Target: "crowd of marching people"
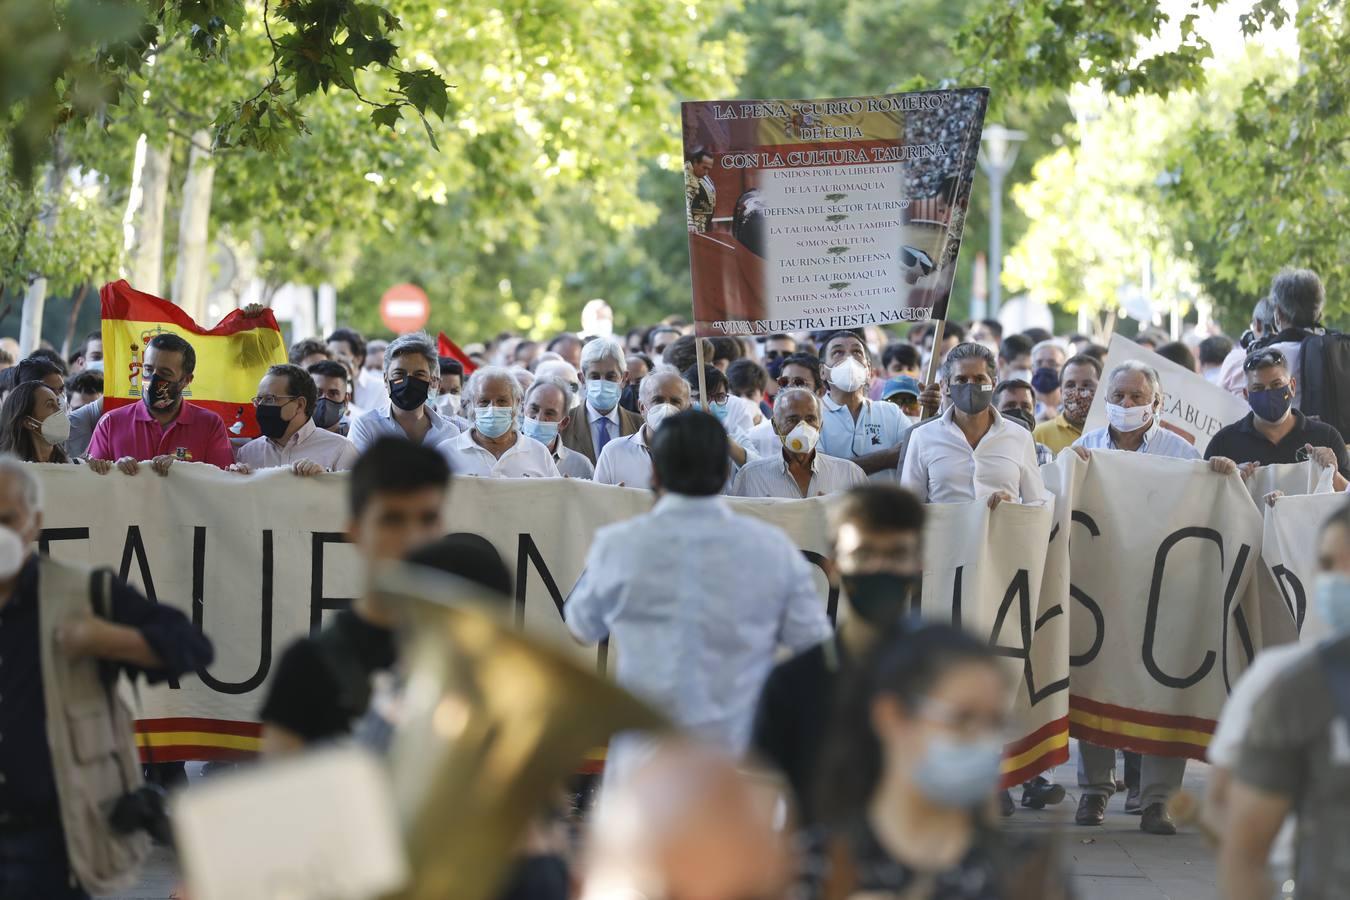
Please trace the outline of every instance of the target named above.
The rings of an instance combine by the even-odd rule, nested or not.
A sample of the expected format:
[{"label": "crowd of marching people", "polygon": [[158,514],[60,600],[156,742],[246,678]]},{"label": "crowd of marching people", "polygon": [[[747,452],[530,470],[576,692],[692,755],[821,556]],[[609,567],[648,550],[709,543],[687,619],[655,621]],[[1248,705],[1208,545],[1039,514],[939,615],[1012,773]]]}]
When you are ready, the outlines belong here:
[{"label": "crowd of marching people", "polygon": [[[545,343],[505,333],[445,356],[425,333],[372,341],[348,328],[293,343],[288,363],[269,367],[253,399],[259,438],[233,438],[218,415],[191,402],[196,351],[183,336],[156,334],[143,350],[141,401],[104,412],[101,335],[94,332],[69,360],[42,349],[0,372],[0,863],[0,897],[83,897],[104,887],[105,840],[76,796],[83,789],[114,797],[123,781],[85,758],[79,720],[57,714],[54,678],[99,698],[100,672],[73,664],[87,658],[163,680],[209,663],[212,646],[184,616],[117,582],[102,590],[37,557],[43,497],[29,463],[83,464],[101,475],[164,476],[179,462],[207,463],[243,477],[282,467],[301,477],[348,470],[349,536],[368,567],[390,559],[437,567],[510,597],[512,577],[489,542],[447,533],[444,511],[455,478],[571,478],[653,492],[651,512],[598,532],[562,612],[577,641],[619,645],[618,682],[658,708],[702,743],[658,746],[633,735],[612,742],[589,854],[562,846],[522,851],[507,896],[568,897],[570,866],[584,895],[675,896],[826,898],[873,892],[948,900],[1064,896],[1067,871],[1049,844],[1001,832],[998,818],[1065,800],[1054,777],[1038,777],[1013,794],[998,790],[1005,721],[1013,689],[991,648],[958,628],[908,619],[921,581],[925,503],[1053,504],[1040,469],[1062,452],[1124,451],[1197,461],[1202,453],[1163,423],[1160,372],[1137,360],[1106,366],[1107,349],[1085,336],[1005,332],[997,321],[913,325],[904,336],[878,328],[701,339],[674,317],[619,337],[560,334]],[[1234,693],[1210,752],[1215,768],[1204,816],[1221,835],[1222,887],[1230,898],[1270,897],[1265,864],[1287,815],[1296,816],[1299,897],[1350,897],[1337,824],[1350,813],[1343,791],[1350,696],[1350,638],[1262,654]],[[1314,272],[1279,272],[1240,340],[1196,333],[1174,342],[1146,329],[1137,342],[1247,402],[1251,411],[1214,434],[1204,454],[1212,471],[1245,480],[1263,466],[1312,460],[1347,490],[1346,407],[1334,388],[1350,381],[1338,335],[1323,331],[1323,287]],[[397,665],[394,614],[368,592],[279,659],[261,710],[264,754],[288,754],[357,729],[371,711],[372,677]],[[1116,792],[1147,834],[1176,833],[1168,801],[1180,790],[1185,759],[1127,753],[1123,782],[1116,781],[1116,750],[1079,743],[1077,825],[1099,827]],[[797,499],[830,496],[831,581],[843,589],[838,629],[827,618],[805,559],[781,531],[736,511],[725,497]],[[1324,526],[1315,601],[1334,629],[1350,629],[1350,511]],[[801,839],[791,849],[738,768],[747,756],[782,777]],[[37,611],[62,584],[94,598],[94,618],[51,622]],[[641,838],[612,824],[636,803]],[[1106,425],[1085,427],[1100,393]]]}]

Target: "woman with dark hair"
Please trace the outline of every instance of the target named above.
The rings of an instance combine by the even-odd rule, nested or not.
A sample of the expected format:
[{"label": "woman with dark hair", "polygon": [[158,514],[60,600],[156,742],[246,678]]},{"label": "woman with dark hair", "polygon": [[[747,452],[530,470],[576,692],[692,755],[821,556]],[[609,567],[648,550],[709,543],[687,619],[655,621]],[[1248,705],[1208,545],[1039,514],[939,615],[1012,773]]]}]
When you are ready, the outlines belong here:
[{"label": "woman with dark hair", "polygon": [[819,789],[823,827],[809,833],[799,896],[806,898],[846,898],[858,894],[923,897],[932,900],[1009,900],[1022,897],[1053,898],[1064,896],[1063,877],[1044,852],[1011,847],[992,825],[1011,691],[1009,680],[989,647],[959,628],[935,624],[920,626],[886,641],[856,668],[839,701],[831,745],[826,747]]},{"label": "woman with dark hair", "polygon": [[70,460],[62,445],[70,433],[70,423],[59,394],[42,381],[28,381],[17,386],[8,392],[0,409],[0,453],[10,454],[23,461],[36,462],[66,463]]}]

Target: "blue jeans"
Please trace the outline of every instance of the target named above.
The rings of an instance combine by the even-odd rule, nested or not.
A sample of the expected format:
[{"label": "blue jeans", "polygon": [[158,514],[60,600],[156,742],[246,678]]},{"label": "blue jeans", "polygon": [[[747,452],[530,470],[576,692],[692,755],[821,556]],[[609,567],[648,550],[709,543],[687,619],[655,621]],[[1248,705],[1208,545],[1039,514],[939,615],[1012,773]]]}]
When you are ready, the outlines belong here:
[{"label": "blue jeans", "polygon": [[54,826],[7,830],[0,829],[0,896],[7,900],[88,900],[89,896],[78,884],[70,870],[63,831],[59,824]]}]

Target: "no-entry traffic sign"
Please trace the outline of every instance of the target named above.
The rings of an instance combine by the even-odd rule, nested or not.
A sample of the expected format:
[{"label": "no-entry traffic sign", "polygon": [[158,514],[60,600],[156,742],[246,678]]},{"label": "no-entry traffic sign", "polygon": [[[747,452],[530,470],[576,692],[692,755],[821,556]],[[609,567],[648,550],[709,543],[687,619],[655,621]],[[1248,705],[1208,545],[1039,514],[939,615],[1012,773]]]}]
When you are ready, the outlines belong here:
[{"label": "no-entry traffic sign", "polygon": [[402,283],[389,288],[382,296],[380,304],[380,316],[385,326],[395,333],[401,334],[415,331],[424,327],[430,319],[430,303],[427,295],[419,286],[409,283]]}]

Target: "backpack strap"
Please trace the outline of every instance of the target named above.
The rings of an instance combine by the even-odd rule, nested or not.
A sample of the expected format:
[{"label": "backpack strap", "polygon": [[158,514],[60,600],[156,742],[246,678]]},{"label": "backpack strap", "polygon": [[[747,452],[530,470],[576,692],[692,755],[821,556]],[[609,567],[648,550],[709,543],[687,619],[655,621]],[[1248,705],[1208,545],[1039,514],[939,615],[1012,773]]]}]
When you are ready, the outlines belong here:
[{"label": "backpack strap", "polygon": [[[104,567],[95,569],[90,572],[89,594],[92,611],[95,617],[109,622],[113,621],[112,600],[112,587],[113,573],[110,568]],[[118,671],[117,664],[106,660],[98,660],[98,666],[100,678],[106,690],[111,691],[116,682]]]}]

